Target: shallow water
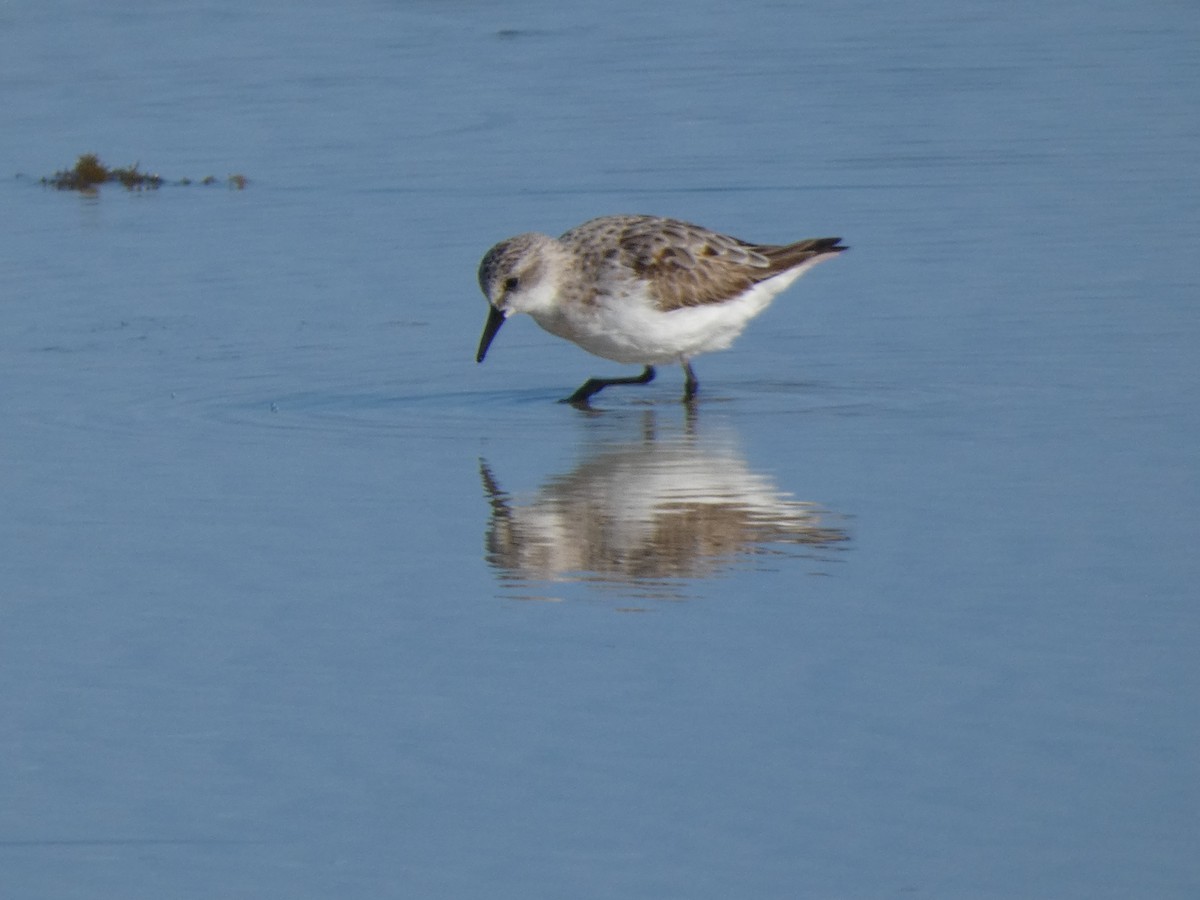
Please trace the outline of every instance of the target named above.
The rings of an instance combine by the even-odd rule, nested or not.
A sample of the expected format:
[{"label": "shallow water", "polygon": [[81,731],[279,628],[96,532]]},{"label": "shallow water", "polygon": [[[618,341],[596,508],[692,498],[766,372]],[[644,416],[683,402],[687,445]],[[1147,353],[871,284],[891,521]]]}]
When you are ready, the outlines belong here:
[{"label": "shallow water", "polygon": [[[258,4],[52,3],[0,11],[4,240],[0,242],[0,747],[0,879],[7,897],[1189,897],[1200,891],[1197,624],[1200,287],[1197,150],[1200,145],[1200,17],[1191,3],[965,6],[932,2],[902,7],[679,4]],[[520,230],[556,232],[610,211],[672,214],[762,242],[841,233],[853,249],[794,285],[729,351],[697,360],[702,394],[690,412],[677,402],[682,376],[666,367],[653,385],[605,390],[589,415],[554,402],[587,378],[620,370],[515,319],[479,367],[472,360],[486,310],[473,273],[487,246]],[[81,196],[37,184],[87,151],[175,179],[246,174],[247,189],[193,186]]]}]

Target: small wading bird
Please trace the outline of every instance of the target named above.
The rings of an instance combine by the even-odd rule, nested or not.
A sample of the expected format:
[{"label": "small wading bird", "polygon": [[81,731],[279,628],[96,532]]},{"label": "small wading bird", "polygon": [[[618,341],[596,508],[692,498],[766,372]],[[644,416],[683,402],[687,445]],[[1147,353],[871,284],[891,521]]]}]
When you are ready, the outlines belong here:
[{"label": "small wading bird", "polygon": [[655,365],[678,362],[685,372],[684,402],[692,400],[699,386],[690,359],[699,354],[728,347],[752,318],[809,268],[846,250],[838,238],[815,238],[784,245],[754,244],[675,219],[638,215],[596,217],[556,238],[536,233],[519,234],[492,247],[481,261],[478,277],[490,309],[475,360],[481,363],[501,326],[512,313],[527,313],[546,331],[569,340],[599,357],[645,367],[640,375],[614,378],[591,378],[564,401],[582,407],[599,391],[613,384],[646,384],[655,378]]}]

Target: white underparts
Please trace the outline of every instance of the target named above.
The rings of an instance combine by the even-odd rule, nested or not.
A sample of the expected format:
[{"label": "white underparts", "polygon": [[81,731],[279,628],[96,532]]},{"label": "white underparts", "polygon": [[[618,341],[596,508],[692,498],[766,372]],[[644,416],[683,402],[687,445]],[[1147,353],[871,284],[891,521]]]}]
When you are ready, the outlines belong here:
[{"label": "white underparts", "polygon": [[788,287],[804,272],[823,258],[818,258],[760,283],[735,299],[664,312],[655,307],[642,284],[629,294],[605,298],[585,307],[565,307],[561,305],[530,312],[540,326],[554,334],[572,341],[595,355],[621,363],[656,365],[685,360],[700,354],[727,348],[752,319],[764,310],[775,296]]}]

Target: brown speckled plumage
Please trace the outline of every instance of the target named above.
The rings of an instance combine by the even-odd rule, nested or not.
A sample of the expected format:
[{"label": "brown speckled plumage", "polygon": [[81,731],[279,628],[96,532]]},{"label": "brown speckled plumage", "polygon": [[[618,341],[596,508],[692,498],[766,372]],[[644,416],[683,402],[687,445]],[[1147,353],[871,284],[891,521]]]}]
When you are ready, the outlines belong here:
[{"label": "brown speckled plumage", "polygon": [[[558,240],[574,252],[587,276],[598,274],[606,266],[624,266],[648,282],[658,308],[664,311],[721,302],[740,296],[753,285],[781,273],[819,255],[840,252],[839,238],[808,239],[787,245],[766,245],[749,243],[687,222],[654,216],[632,215],[596,218],[568,231]],[[578,298],[586,303],[594,300],[596,279],[590,276],[586,281],[593,295]]]}]

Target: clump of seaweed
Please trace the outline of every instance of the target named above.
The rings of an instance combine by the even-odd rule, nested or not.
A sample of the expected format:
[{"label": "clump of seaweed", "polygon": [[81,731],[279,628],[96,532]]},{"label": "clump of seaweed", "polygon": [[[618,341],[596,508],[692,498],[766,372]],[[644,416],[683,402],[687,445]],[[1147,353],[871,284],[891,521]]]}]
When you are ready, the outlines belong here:
[{"label": "clump of seaweed", "polygon": [[[87,193],[96,193],[100,184],[119,183],[129,190],[154,190],[168,182],[159,175],[142,171],[138,163],[125,167],[110,168],[102,163],[97,154],[89,153],[80,156],[73,168],[56,172],[53,176],[43,177],[40,183],[61,190],[75,190]],[[249,181],[243,174],[229,175],[227,183],[232,189],[243,190]],[[220,182],[210,174],[198,182],[203,185],[214,185]],[[184,178],[172,183],[185,187],[196,182],[189,178]]]},{"label": "clump of seaweed", "polygon": [[123,168],[117,168],[110,170],[110,180],[118,182],[130,190],[156,189],[162,185],[163,179],[158,175],[141,172],[138,168],[138,164],[136,163],[129,167]]},{"label": "clump of seaweed", "polygon": [[95,186],[108,180],[110,173],[95,154],[85,154],[79,157],[73,169],[56,173],[54,177],[58,183],[59,187],[84,190]]},{"label": "clump of seaweed", "polygon": [[158,175],[140,171],[138,162],[126,167],[110,168],[103,164],[96,154],[89,153],[80,156],[73,168],[57,172],[51,177],[42,179],[42,184],[47,184],[61,190],[76,190],[93,193],[101,184],[109,182],[119,183],[131,190],[156,189],[162,185],[164,180]]}]

